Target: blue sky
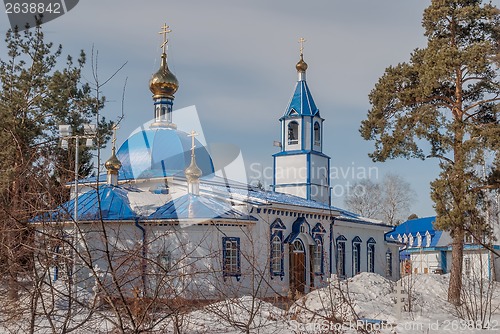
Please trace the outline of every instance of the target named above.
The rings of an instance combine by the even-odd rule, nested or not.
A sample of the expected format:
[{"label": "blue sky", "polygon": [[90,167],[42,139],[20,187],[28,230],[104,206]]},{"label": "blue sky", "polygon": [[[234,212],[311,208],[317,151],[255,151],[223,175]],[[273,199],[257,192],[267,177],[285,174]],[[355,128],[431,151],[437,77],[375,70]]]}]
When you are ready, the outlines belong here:
[{"label": "blue sky", "polygon": [[[92,45],[99,53],[99,74],[103,80],[128,60],[127,66],[102,90],[109,100],[104,112],[106,118],[117,119],[121,109],[121,96],[124,83],[128,77],[124,106],[125,114],[118,137],[119,144],[139,125],[151,119],[153,111],[148,82],[151,75],[159,66],[161,36],[157,33],[165,21],[172,30],[169,39],[169,66],[179,79],[180,87],[175,99],[174,109],[196,105],[207,141],[230,143],[240,147],[246,163],[258,162],[266,166],[272,166],[273,141],[280,138],[279,118],[283,113],[297,79],[295,65],[299,56],[298,37],[306,38],[304,57],[309,66],[306,79],[325,122],[324,152],[332,157],[331,166],[340,169],[377,167],[381,178],[387,172],[397,173],[410,182],[417,195],[412,211],[421,216],[434,214],[429,195],[429,184],[439,173],[437,161],[397,160],[374,164],[367,156],[374,146],[360,137],[358,129],[369,108],[368,94],[387,66],[408,60],[412,49],[426,45],[421,24],[422,11],[431,1],[411,0],[346,1],[332,0],[298,1],[294,0],[252,1],[193,0],[175,1],[86,0],[80,2],[73,10],[44,26],[47,39],[63,45],[65,53],[76,55],[83,48],[89,55]],[[356,181],[349,178],[332,179],[332,185]],[[9,28],[6,16],[0,23],[0,29],[3,33]],[[332,204],[343,207],[343,198],[335,197]],[[86,71],[86,79],[91,79],[90,69]],[[5,55],[3,43],[0,50]]]}]

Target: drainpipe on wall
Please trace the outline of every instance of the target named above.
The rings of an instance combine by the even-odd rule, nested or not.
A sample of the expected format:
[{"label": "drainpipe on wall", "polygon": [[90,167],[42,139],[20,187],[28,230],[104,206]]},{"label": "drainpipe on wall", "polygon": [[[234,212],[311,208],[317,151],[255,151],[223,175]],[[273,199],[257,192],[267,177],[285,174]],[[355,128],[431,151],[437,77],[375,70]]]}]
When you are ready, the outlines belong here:
[{"label": "drainpipe on wall", "polygon": [[142,256],[141,263],[142,261],[141,270],[141,274],[143,289],[143,296],[145,296],[146,288],[146,270],[147,262],[146,264],[147,257],[146,259],[147,254],[146,241],[146,232],[143,226],[139,225],[139,221],[137,217],[135,220],[135,226],[142,231]]}]

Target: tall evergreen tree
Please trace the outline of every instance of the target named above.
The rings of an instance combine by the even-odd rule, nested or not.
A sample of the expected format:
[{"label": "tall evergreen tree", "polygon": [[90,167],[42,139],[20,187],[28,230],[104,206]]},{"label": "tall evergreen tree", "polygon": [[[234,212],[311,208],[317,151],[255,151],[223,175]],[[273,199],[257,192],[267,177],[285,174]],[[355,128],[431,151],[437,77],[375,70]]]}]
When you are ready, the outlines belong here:
[{"label": "tall evergreen tree", "polygon": [[[75,65],[72,57],[68,56],[65,64],[59,64],[63,48],[46,42],[40,26],[21,32],[8,30],[5,41],[8,54],[0,58],[0,140],[0,212],[1,228],[0,246],[1,274],[7,273],[14,282],[26,258],[30,233],[28,219],[68,198],[68,191],[61,191],[61,186],[73,179],[75,144],[71,145],[68,151],[62,150],[59,146],[58,124],[70,124],[74,134],[78,133],[83,134],[83,123],[98,123],[100,138],[99,143],[104,143],[109,135],[110,123],[103,118],[97,119],[98,111],[104,107],[104,98],[97,99],[88,83],[82,83],[82,70],[85,64],[85,53],[82,51]],[[82,146],[79,175],[85,176],[92,172],[91,152]],[[11,283],[11,297],[15,298],[16,290]]]},{"label": "tall evergreen tree", "polygon": [[499,63],[500,11],[490,3],[484,3],[480,0],[432,0],[431,5],[424,11],[423,22],[427,44],[425,48],[416,49],[411,55],[409,62],[388,67],[369,96],[371,108],[359,131],[365,140],[375,140],[375,151],[370,155],[375,162],[398,157],[417,158],[436,157],[440,159],[441,174],[432,184],[432,195],[437,215],[436,227],[451,231],[453,239],[451,275],[448,296],[449,302],[460,304],[464,236],[466,231],[478,230],[470,225],[485,226],[478,209],[482,202],[481,189],[486,189],[485,180],[479,172],[477,166],[482,163],[487,152],[493,157],[493,166],[499,166],[499,153],[500,133],[498,104],[500,100]]}]

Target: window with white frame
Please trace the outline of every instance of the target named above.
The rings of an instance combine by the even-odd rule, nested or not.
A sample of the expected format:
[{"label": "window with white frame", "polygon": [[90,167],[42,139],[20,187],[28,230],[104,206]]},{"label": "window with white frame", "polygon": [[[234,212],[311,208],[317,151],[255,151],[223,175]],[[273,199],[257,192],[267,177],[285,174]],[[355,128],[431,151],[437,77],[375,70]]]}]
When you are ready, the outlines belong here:
[{"label": "window with white frame", "polygon": [[337,275],[341,276],[345,276],[346,273],[345,268],[345,250],[346,238],[343,236],[339,236],[336,241],[336,255],[337,271]]},{"label": "window with white frame", "polygon": [[240,267],[240,238],[234,237],[223,237],[223,272],[224,276],[241,276]]},{"label": "window with white frame", "polygon": [[465,257],[467,258],[464,258],[464,272],[466,276],[470,276],[471,274],[471,259],[469,257]]},{"label": "window with white frame", "polygon": [[370,238],[367,243],[367,271],[372,273],[375,272],[375,240],[372,238]]},{"label": "window with white frame", "polygon": [[361,271],[360,268],[361,243],[361,239],[359,237],[355,237],[352,242],[352,274],[353,276],[357,274]]},{"label": "window with white frame", "polygon": [[282,243],[281,238],[277,235],[276,235],[272,238],[271,247],[271,268],[272,274],[276,275],[280,275],[282,272]]},{"label": "window with white frame", "polygon": [[299,129],[299,125],[298,122],[294,121],[291,121],[288,125],[288,144],[291,145],[298,144]]},{"label": "window with white frame", "polygon": [[316,241],[316,244],[314,250],[314,262],[313,260],[314,266],[314,273],[319,275],[323,274],[323,244],[322,239],[318,237],[315,241]]},{"label": "window with white frame", "polygon": [[393,273],[392,258],[392,252],[389,250],[387,250],[386,255],[386,277],[392,277]]}]

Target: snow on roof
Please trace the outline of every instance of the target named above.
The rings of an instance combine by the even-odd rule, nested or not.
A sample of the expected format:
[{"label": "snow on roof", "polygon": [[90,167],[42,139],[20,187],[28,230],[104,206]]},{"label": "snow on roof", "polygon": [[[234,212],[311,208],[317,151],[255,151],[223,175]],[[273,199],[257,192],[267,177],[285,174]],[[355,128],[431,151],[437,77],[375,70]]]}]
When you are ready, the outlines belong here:
[{"label": "snow on roof", "polygon": [[161,206],[152,214],[147,218],[157,220],[172,219],[214,219],[245,220],[256,221],[257,219],[236,210],[226,201],[220,199],[203,196],[188,194],[186,194]]}]

